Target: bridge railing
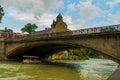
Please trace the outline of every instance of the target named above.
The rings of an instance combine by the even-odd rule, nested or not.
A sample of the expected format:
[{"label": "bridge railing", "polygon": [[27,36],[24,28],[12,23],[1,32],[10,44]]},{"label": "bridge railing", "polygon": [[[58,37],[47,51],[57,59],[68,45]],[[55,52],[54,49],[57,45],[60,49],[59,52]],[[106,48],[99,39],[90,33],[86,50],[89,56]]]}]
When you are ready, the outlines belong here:
[{"label": "bridge railing", "polygon": [[120,31],[120,25],[111,25],[111,26],[97,27],[84,29],[76,30],[71,31],[74,33],[71,35],[83,34],[87,34],[96,33],[109,32]]},{"label": "bridge railing", "polygon": [[34,38],[32,39],[37,38],[47,38],[52,37],[65,36],[74,35],[87,34],[97,33],[110,32],[120,31],[120,25],[111,25],[111,26],[97,27],[84,29],[69,31],[64,32],[52,33],[43,34],[31,35],[26,35],[22,37],[11,39],[10,38],[7,40],[20,40],[30,39]]},{"label": "bridge railing", "polygon": [[68,31],[64,32],[54,33],[45,34],[33,35],[27,37],[31,37],[32,36],[34,38],[45,38],[52,37],[65,36],[72,35],[72,31]]}]

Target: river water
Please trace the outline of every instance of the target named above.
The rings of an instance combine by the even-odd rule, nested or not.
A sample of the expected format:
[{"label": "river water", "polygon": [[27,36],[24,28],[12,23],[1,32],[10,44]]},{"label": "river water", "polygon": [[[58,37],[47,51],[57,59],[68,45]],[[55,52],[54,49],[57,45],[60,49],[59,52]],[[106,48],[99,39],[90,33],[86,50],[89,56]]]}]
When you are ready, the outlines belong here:
[{"label": "river water", "polygon": [[74,62],[61,62],[64,64],[57,64],[59,65],[51,64],[24,64],[16,62],[0,62],[0,80],[106,80],[112,73],[117,67],[117,63],[114,62],[110,60],[104,59],[91,59],[89,60],[80,61]]}]

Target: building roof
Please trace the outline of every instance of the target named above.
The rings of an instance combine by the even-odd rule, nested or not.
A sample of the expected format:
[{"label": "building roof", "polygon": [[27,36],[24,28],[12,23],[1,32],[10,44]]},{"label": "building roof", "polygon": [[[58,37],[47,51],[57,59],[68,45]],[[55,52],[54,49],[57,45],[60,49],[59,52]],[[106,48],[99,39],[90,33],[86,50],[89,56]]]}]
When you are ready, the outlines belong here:
[{"label": "building roof", "polygon": [[59,13],[57,17],[62,17],[61,13]]}]

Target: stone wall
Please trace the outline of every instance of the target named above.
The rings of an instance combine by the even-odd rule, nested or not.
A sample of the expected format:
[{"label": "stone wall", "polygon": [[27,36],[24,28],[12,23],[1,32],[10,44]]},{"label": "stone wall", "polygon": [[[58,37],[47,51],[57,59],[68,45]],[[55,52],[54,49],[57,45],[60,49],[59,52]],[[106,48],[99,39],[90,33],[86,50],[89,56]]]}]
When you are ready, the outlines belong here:
[{"label": "stone wall", "polygon": [[4,39],[2,37],[0,40],[0,60],[2,60],[6,59],[5,53],[6,49]]}]

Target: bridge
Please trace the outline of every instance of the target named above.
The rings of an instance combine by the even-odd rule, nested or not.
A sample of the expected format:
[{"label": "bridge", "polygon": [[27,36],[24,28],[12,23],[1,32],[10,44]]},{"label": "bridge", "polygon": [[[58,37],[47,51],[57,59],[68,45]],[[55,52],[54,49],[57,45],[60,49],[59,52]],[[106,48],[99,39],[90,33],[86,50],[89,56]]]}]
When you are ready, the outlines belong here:
[{"label": "bridge", "polygon": [[119,63],[120,63],[120,25],[111,25],[113,26],[108,26],[92,28],[76,30],[64,32],[54,33],[44,34],[34,35],[27,35],[19,38],[9,39],[0,39],[0,58],[3,59],[13,59],[17,60],[18,59],[22,59],[23,55],[32,56],[39,56],[41,60],[43,60],[49,56],[55,53],[52,52],[54,52],[69,49],[84,47],[95,51],[102,54],[103,55]]}]

